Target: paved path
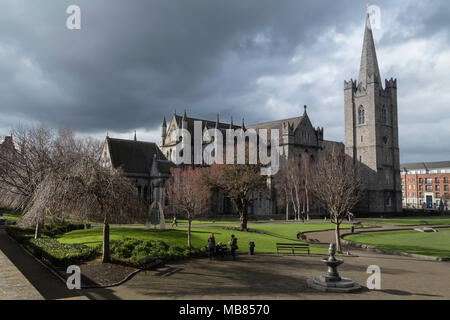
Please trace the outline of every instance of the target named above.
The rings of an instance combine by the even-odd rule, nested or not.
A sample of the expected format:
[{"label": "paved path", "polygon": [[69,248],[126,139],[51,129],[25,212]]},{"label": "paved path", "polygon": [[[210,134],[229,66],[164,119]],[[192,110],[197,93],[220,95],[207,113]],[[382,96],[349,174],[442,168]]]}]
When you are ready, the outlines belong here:
[{"label": "paved path", "polygon": [[[9,238],[4,229],[0,228],[0,298],[21,300],[30,299],[64,299],[78,297],[85,295],[78,290],[68,290],[65,284],[39,262],[25,251],[14,241]],[[109,290],[99,290],[95,293],[103,299],[117,299]],[[8,269],[8,273],[3,272]]]},{"label": "paved path", "polygon": [[42,296],[31,284],[15,266],[0,250],[0,300],[14,300],[18,299],[25,300],[41,300],[44,298]]},{"label": "paved path", "polygon": [[[125,284],[111,289],[114,295],[121,299],[192,299],[196,300],[209,299],[217,300],[228,299],[281,299],[286,300],[309,299],[366,299],[370,300],[393,299],[450,299],[450,263],[426,261],[422,261],[412,258],[377,254],[361,251],[354,251],[355,256],[344,257],[345,262],[339,269],[342,276],[351,278],[365,287],[368,276],[366,272],[368,265],[379,265],[382,273],[381,281],[382,291],[370,291],[364,288],[360,294],[339,294],[319,292],[306,287],[306,279],[326,273],[326,268],[320,260],[324,256],[281,256],[262,254],[253,256],[243,255],[238,256],[238,261],[226,261],[203,259],[195,259],[183,262],[172,263],[155,271],[141,272]],[[101,300],[101,295],[96,296],[95,290],[90,290],[86,293]]]}]

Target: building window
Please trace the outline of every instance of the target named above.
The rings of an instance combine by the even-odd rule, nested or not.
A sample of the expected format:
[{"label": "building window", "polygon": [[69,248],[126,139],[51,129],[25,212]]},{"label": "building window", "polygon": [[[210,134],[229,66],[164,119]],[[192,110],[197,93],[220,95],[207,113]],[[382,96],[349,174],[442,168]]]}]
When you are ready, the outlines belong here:
[{"label": "building window", "polygon": [[426,186],[426,191],[428,192],[432,192],[433,191],[432,186]]},{"label": "building window", "polygon": [[411,190],[411,185],[410,186],[409,184],[408,189]]},{"label": "building window", "polygon": [[419,178],[419,183],[422,184],[423,184],[423,179],[421,178]]},{"label": "building window", "polygon": [[421,191],[419,194],[419,198],[422,198],[423,197]]},{"label": "building window", "polygon": [[440,199],[440,193],[436,193],[436,197],[435,195],[436,199]]},{"label": "building window", "polygon": [[444,177],[444,183],[448,183],[448,178],[446,177]]},{"label": "building window", "polygon": [[435,183],[439,183],[439,178],[435,178]]},{"label": "building window", "polygon": [[449,191],[449,189],[448,185],[445,185],[444,187],[444,191]]},{"label": "building window", "polygon": [[361,137],[361,143],[365,142],[364,141],[364,137],[362,135]]},{"label": "building window", "polygon": [[440,186],[438,185],[436,185],[435,188],[436,191],[440,191]]},{"label": "building window", "polygon": [[419,190],[422,191],[423,190],[423,186],[421,185],[419,185]]},{"label": "building window", "polygon": [[363,106],[361,105],[358,110],[358,123],[361,124],[365,124],[365,111]]},{"label": "building window", "polygon": [[432,178],[427,178],[426,180],[426,184],[432,184]]},{"label": "building window", "polygon": [[383,105],[381,114],[382,122],[382,123],[387,124],[387,110],[385,105]]}]

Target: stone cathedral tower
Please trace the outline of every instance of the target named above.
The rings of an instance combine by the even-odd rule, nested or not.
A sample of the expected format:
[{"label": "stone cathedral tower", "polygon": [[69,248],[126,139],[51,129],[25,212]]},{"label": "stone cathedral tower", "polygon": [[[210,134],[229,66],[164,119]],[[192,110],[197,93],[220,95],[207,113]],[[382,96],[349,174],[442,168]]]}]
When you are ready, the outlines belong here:
[{"label": "stone cathedral tower", "polygon": [[397,79],[385,80],[385,89],[383,87],[379,70],[369,14],[367,14],[359,77],[358,81],[349,80],[344,82],[345,110],[345,153],[360,163],[363,184],[366,191],[366,197],[361,202],[359,208],[362,212],[383,213],[400,212],[402,208],[402,198],[400,172],[398,132],[397,99]]}]

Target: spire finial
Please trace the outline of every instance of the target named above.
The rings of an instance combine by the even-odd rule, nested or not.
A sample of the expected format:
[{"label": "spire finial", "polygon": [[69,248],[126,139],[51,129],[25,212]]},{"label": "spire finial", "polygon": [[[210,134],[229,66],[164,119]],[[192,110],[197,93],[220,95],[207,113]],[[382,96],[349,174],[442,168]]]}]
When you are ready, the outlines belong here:
[{"label": "spire finial", "polygon": [[174,111],[173,115],[176,116],[176,109],[174,109]]},{"label": "spire finial", "polygon": [[163,127],[167,127],[167,124],[165,116],[163,117],[163,121],[162,125]]},{"label": "spire finial", "polygon": [[231,129],[233,129],[233,117],[231,117],[230,128]]},{"label": "spire finial", "polygon": [[188,120],[187,119],[187,114],[186,109],[184,109],[183,120],[184,121]]},{"label": "spire finial", "polygon": [[242,129],[245,130],[245,126],[244,117],[242,120]]},{"label": "spire finial", "polygon": [[136,130],[134,132],[134,141],[137,141],[137,137]]},{"label": "spire finial", "polygon": [[304,105],[304,115],[308,114],[307,113],[307,105]]}]

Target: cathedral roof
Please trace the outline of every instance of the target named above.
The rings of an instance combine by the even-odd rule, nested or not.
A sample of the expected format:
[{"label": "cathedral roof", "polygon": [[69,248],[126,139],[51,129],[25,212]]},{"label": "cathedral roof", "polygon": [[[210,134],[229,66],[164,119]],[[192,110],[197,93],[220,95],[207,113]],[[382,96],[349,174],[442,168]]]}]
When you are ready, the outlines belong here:
[{"label": "cathedral roof", "polygon": [[290,126],[295,130],[304,118],[303,116],[299,116],[301,117],[296,117],[287,119],[279,120],[252,125],[248,125],[246,129],[253,129],[257,130],[261,129],[265,129],[269,130],[274,129],[279,129],[281,133],[282,129],[283,123],[289,123]]},{"label": "cathedral roof", "polygon": [[369,13],[367,14],[366,21],[364,38],[363,47],[361,58],[360,70],[359,77],[359,84],[360,82],[365,89],[368,83],[376,82],[381,84],[381,79],[378,65],[376,52],[370,19]]},{"label": "cathedral roof", "polygon": [[142,174],[149,175],[154,160],[157,161],[159,171],[163,173],[169,173],[170,169],[170,165],[166,164],[167,160],[155,143],[111,138],[107,137],[106,139],[108,146],[112,164],[114,168],[122,167],[125,172],[128,173]]},{"label": "cathedral roof", "polygon": [[[205,125],[208,129],[212,129],[216,128],[216,125],[217,121],[213,121],[201,119],[194,118],[190,117],[186,117],[187,122],[188,126],[187,130],[190,132],[194,132],[194,121],[201,121],[202,123],[202,131],[205,127]],[[230,125],[229,123],[225,123],[219,122],[218,125],[218,129],[222,131],[227,130],[225,129],[230,129]],[[178,127],[181,128],[183,119],[184,116],[176,115],[175,116],[175,117]],[[232,125],[233,129],[239,129],[240,127],[241,126]]]}]

